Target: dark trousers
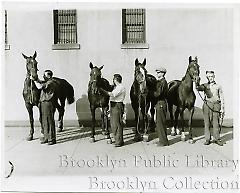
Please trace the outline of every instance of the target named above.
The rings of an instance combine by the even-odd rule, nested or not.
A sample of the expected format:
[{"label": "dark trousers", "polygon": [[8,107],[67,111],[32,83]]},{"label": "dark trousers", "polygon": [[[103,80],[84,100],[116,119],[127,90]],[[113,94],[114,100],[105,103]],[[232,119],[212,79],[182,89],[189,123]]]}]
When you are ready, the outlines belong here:
[{"label": "dark trousers", "polygon": [[115,144],[118,145],[123,145],[123,122],[122,118],[124,110],[124,106],[123,103],[120,103],[110,102],[111,106],[110,111],[110,121],[111,127],[115,141]]},{"label": "dark trousers", "polygon": [[156,105],[156,129],[158,136],[159,139],[159,143],[163,145],[169,145],[168,139],[167,136],[166,118],[167,109],[167,105],[165,101],[158,101]]},{"label": "dark trousers", "polygon": [[43,103],[42,101],[40,105],[41,109],[42,125],[44,137],[44,140],[48,140],[48,142],[56,141],[55,121],[54,119],[55,107],[54,107],[52,102],[50,101],[44,101]]},{"label": "dark trousers", "polygon": [[213,129],[212,134],[214,139],[216,140],[220,139],[219,129],[219,115],[221,115],[217,112],[214,112],[210,109],[213,109],[215,111],[220,111],[221,106],[220,102],[212,102],[206,101],[208,102],[204,102],[203,107],[204,126],[205,138],[206,140],[210,140],[211,138],[211,134],[210,130],[211,124],[212,122]]}]

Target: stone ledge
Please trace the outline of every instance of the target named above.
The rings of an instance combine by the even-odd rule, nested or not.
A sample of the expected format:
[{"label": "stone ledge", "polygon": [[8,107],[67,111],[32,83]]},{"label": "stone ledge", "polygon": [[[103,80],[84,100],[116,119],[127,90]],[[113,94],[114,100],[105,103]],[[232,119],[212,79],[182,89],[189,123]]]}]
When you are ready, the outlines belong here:
[{"label": "stone ledge", "polygon": [[70,43],[68,44],[56,44],[52,45],[52,49],[55,50],[67,50],[80,49],[80,44],[74,44],[76,43],[72,44]]}]

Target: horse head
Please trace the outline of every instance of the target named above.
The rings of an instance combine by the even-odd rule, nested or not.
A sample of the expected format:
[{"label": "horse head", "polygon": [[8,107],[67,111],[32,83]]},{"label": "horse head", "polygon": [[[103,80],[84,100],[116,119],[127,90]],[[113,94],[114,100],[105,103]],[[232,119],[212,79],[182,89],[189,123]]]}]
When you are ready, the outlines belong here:
[{"label": "horse head", "polygon": [[195,60],[194,58],[193,60],[191,55],[189,58],[189,63],[187,71],[191,78],[195,83],[199,83],[200,79],[199,75],[200,73],[198,62],[198,59],[196,55]]},{"label": "horse head", "polygon": [[37,55],[36,50],[34,54],[34,55],[29,57],[25,55],[22,52],[23,57],[26,59],[26,63],[27,75],[29,78],[30,76],[35,80],[39,79],[38,78],[38,74],[37,73],[38,69],[37,66],[38,62],[36,61],[36,57]]},{"label": "horse head", "polygon": [[92,66],[94,65],[90,62],[89,66],[91,70],[90,75],[90,85],[92,86],[92,90],[94,94],[96,94],[98,89],[97,88],[97,84],[101,78],[102,76],[101,69],[102,71],[103,66],[99,67],[95,66]]},{"label": "horse head", "polygon": [[146,61],[146,57],[142,63],[140,63],[137,58],[135,61],[135,68],[134,77],[135,81],[139,84],[140,88],[140,92],[142,93],[146,93],[145,92],[147,88],[146,81],[147,70],[145,69]]}]

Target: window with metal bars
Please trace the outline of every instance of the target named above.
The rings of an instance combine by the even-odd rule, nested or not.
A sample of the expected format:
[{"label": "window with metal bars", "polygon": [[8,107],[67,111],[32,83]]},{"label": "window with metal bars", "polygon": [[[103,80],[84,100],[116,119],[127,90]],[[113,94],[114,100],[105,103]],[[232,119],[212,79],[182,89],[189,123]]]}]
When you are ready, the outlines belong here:
[{"label": "window with metal bars", "polygon": [[77,42],[77,23],[76,10],[53,10],[54,24],[54,44],[76,44]]},{"label": "window with metal bars", "polygon": [[145,9],[122,9],[122,42],[123,44],[127,43],[131,44],[146,43],[145,30]]},{"label": "window with metal bars", "polygon": [[7,24],[7,12],[5,9],[5,50],[9,50],[10,49],[10,45],[8,45],[8,37]]}]

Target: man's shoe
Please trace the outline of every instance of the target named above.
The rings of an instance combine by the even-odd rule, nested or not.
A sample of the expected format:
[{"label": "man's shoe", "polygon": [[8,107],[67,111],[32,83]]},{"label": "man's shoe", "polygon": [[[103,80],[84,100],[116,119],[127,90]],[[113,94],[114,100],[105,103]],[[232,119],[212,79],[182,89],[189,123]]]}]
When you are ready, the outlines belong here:
[{"label": "man's shoe", "polygon": [[221,140],[216,140],[215,143],[220,146],[223,146],[223,144]]},{"label": "man's shoe", "polygon": [[204,143],[204,145],[209,145],[210,144],[210,140],[206,140]]},{"label": "man's shoe", "polygon": [[43,144],[48,143],[48,140],[41,140],[41,142],[39,143]]},{"label": "man's shoe", "polygon": [[160,147],[169,146],[169,144],[165,144],[158,142],[155,143],[157,147]]},{"label": "man's shoe", "polygon": [[33,139],[33,135],[31,134],[25,139],[28,141],[34,140]]},{"label": "man's shoe", "polygon": [[48,145],[52,145],[56,144],[56,141],[52,141],[48,142]]},{"label": "man's shoe", "polygon": [[123,142],[119,144],[115,144],[115,147],[120,147],[124,145],[124,142]]}]

